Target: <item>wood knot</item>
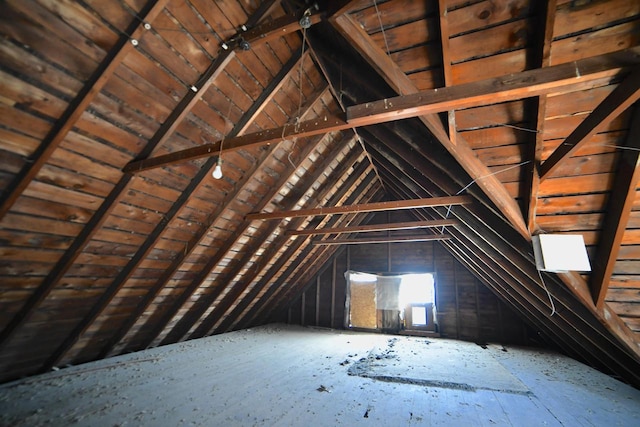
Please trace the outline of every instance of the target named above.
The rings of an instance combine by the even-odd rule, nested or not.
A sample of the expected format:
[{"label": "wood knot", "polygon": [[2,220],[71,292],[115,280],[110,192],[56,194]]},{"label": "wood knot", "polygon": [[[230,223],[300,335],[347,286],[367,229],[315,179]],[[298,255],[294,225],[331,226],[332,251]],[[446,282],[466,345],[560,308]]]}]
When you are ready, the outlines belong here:
[{"label": "wood knot", "polygon": [[478,18],[484,20],[488,19],[491,15],[491,11],[489,9],[485,9],[479,13]]}]

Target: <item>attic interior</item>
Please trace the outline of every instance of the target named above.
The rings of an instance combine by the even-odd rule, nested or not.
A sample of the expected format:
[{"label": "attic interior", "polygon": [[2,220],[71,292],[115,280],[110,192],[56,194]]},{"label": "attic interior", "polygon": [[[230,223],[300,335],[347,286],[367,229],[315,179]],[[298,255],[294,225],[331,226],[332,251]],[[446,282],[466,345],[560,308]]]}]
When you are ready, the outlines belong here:
[{"label": "attic interior", "polygon": [[[349,330],[354,299],[345,274],[350,271],[377,274],[434,273],[436,314],[428,329],[413,333],[483,343],[496,342],[553,349],[636,388],[640,386],[640,204],[638,196],[640,123],[636,101],[640,95],[640,2],[625,0],[354,0],[350,1],[160,0],[8,0],[0,3],[0,156],[0,278],[0,382],[7,382],[64,367],[277,322]],[[582,235],[592,271],[547,272],[537,270],[531,237],[545,234]],[[406,333],[407,320],[374,307],[371,330]]]}]

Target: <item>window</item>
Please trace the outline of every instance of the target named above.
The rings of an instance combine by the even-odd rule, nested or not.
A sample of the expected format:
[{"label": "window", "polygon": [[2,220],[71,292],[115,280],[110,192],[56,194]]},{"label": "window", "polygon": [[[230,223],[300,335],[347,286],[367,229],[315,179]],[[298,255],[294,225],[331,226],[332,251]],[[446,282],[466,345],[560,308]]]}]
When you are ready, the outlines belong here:
[{"label": "window", "polygon": [[406,329],[436,331],[435,292],[435,282],[434,275],[430,273],[394,275],[379,275],[349,271],[346,275],[349,288],[349,297],[347,301],[348,327],[384,330],[392,332]]}]

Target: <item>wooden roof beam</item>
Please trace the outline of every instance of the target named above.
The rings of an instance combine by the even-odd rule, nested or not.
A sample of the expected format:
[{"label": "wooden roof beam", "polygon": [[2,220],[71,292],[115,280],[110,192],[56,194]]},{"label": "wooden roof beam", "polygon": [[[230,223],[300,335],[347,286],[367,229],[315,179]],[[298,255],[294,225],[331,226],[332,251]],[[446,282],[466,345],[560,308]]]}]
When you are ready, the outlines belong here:
[{"label": "wooden roof beam", "polygon": [[[322,135],[334,131],[338,131],[353,128],[342,117],[333,116],[329,117],[319,118],[302,122],[298,125],[287,124],[278,128],[264,130],[233,138],[225,139],[224,144],[224,151],[230,151],[245,148],[266,146],[287,139]],[[122,169],[124,173],[135,173],[149,169],[160,167],[198,158],[215,156],[219,153],[221,140],[213,143],[206,144],[164,155],[131,162]]]},{"label": "wooden roof beam", "polygon": [[[307,271],[320,266],[323,261],[321,257],[314,255],[323,250],[323,248],[308,245],[305,249],[297,255],[285,272],[277,279],[283,285],[279,286],[274,283],[270,287],[256,304],[250,313],[246,314],[244,319],[240,320],[242,325],[246,325],[257,319],[259,323],[263,323],[268,319],[270,315],[282,302],[287,300],[287,298],[295,284],[304,283],[304,278],[305,274],[300,274],[300,266],[305,265],[304,262],[310,258],[315,260],[308,265]],[[374,180],[375,173],[369,173],[370,176],[357,185],[355,189],[349,188],[350,192],[346,202],[351,203],[356,203],[371,200],[378,190],[372,190],[374,194],[366,195],[366,188],[372,188],[371,184]],[[355,215],[351,218],[347,216],[333,217],[328,220],[328,224],[335,226],[346,223],[359,223],[358,218],[363,218],[365,216]],[[325,250],[333,250],[333,248],[325,248]],[[294,285],[282,286],[289,283]]]},{"label": "wooden roof beam", "polygon": [[[476,183],[501,211],[513,226],[524,236],[528,236],[528,232],[518,205],[500,181],[476,155],[466,142],[459,135],[454,142],[447,133],[439,117],[433,112],[426,112],[417,115],[433,135],[462,166]],[[342,15],[333,20],[334,24],[344,37],[352,43],[369,63],[387,82],[395,91],[401,95],[415,94],[418,90],[415,85],[392,59],[373,42],[365,30],[347,15]],[[351,113],[353,107],[347,112],[347,117],[356,117]],[[453,110],[456,108],[447,108],[441,111]]]},{"label": "wooden roof beam", "polygon": [[347,109],[347,122],[353,126],[363,126],[409,118],[452,110],[463,109],[522,99],[540,95],[590,87],[590,83],[595,80],[617,76],[633,66],[640,64],[640,45],[621,51],[587,58],[572,62],[479,81],[431,90],[355,105]]},{"label": "wooden roof beam", "polygon": [[[598,78],[615,76],[631,64],[640,64],[640,46],[623,51],[591,58],[538,70],[526,71],[518,74],[433,90],[347,107],[347,118],[343,116],[328,116],[302,122],[297,126],[289,125],[257,132],[233,138],[225,139],[224,146],[226,151],[242,148],[266,146],[283,139],[319,135],[329,132],[348,129],[360,126],[387,122],[402,118],[419,116],[425,112],[415,109],[425,109],[432,113],[438,113],[450,110],[490,104],[503,100],[514,100],[567,89],[586,84]],[[218,155],[220,148],[220,141],[160,156],[136,160],[126,165],[122,170],[127,173],[133,173],[189,160]],[[471,149],[461,150],[469,156],[476,156]],[[575,73],[576,67],[580,69],[581,77],[577,79]],[[410,111],[398,104],[416,107]],[[540,83],[543,78],[547,82]]]},{"label": "wooden roof beam", "polygon": [[459,205],[472,203],[473,198],[469,196],[450,196],[448,197],[440,197],[411,200],[404,200],[372,203],[349,206],[343,206],[325,207],[276,212],[258,213],[247,214],[246,219],[253,220],[268,220],[311,216],[353,213],[386,211],[444,206]]},{"label": "wooden roof beam", "polygon": [[[256,243],[251,249],[247,250],[241,260],[235,263],[235,267],[224,273],[220,279],[220,283],[213,292],[202,297],[199,306],[184,316],[162,342],[163,345],[180,340],[201,318],[206,310],[227,287],[231,286],[232,280],[246,265],[252,259],[254,254],[268,237],[277,229],[279,223],[272,223],[255,239]],[[327,168],[333,162],[326,159],[310,176],[305,178],[305,185],[300,194],[304,194]],[[342,176],[360,156],[359,152],[354,151],[344,161],[342,167],[338,167],[331,173],[331,177]],[[204,319],[190,338],[204,336],[213,325],[206,326],[212,317],[218,313],[219,309],[215,309]],[[209,262],[194,281],[201,283],[207,277],[216,264]],[[320,192],[316,193],[311,201],[316,203],[335,187],[327,183]],[[294,206],[302,196],[297,197],[293,195],[284,203]],[[234,294],[232,289],[219,304],[222,308]],[[350,182],[358,178],[357,172],[352,174],[346,182]],[[280,187],[273,189],[273,194],[266,199],[271,199],[278,191]],[[280,240],[284,243],[287,239],[283,236]],[[245,222],[252,222],[245,218]]]},{"label": "wooden roof beam", "polygon": [[84,112],[103,88],[128,54],[135,46],[131,43],[131,39],[139,39],[146,30],[143,24],[153,21],[163,10],[169,0],[149,0],[138,13],[139,17],[134,18],[122,35],[101,62],[85,84],[57,121],[32,155],[29,162],[24,166],[7,187],[9,191],[0,196],[0,220],[6,214],[49,159],[53,153],[64,140]]},{"label": "wooden roof beam", "polygon": [[[533,234],[537,228],[536,216],[540,181],[539,168],[542,161],[544,138],[544,130],[547,106],[547,95],[542,94],[531,100],[532,109],[535,110],[536,123],[535,127],[536,133],[530,141],[526,158],[530,160],[529,164],[524,165],[523,196],[525,220],[530,233]],[[550,55],[557,5],[557,0],[549,0],[545,2],[540,2],[541,6],[537,16],[537,20],[543,29],[539,34],[537,45],[535,49],[534,68],[544,68],[550,66]]]},{"label": "wooden roof beam", "polygon": [[[444,82],[447,87],[453,85],[453,79],[451,61],[451,56],[449,38],[449,29],[447,13],[447,0],[438,0],[439,22],[439,26],[443,67]],[[448,131],[449,138],[452,144],[457,145],[457,130],[454,110],[449,110],[447,113]]]},{"label": "wooden roof beam", "polygon": [[541,166],[540,171],[540,179],[542,181],[549,177],[558,167],[561,161],[569,157],[585,144],[590,138],[601,130],[636,101],[640,98],[640,66],[638,66],[618,85],[614,91],[610,94],[599,104],[547,159]]},{"label": "wooden roof beam", "polygon": [[347,245],[366,244],[389,243],[396,243],[419,242],[431,241],[448,240],[452,237],[448,234],[436,234],[432,235],[426,235],[421,237],[417,236],[405,236],[391,237],[369,238],[339,239],[317,240],[313,241],[313,245]]},{"label": "wooden roof beam", "polygon": [[444,220],[420,221],[366,225],[360,226],[334,228],[327,228],[303,230],[289,230],[285,234],[291,236],[302,235],[338,234],[351,233],[376,232],[381,231],[388,231],[405,230],[427,228],[450,226],[454,226],[458,224],[458,221],[453,219],[448,219]]},{"label": "wooden roof beam", "polygon": [[[298,266],[308,260],[313,264],[323,263],[323,259],[317,256],[310,256],[313,249],[312,245],[307,245],[304,249],[300,249],[307,239],[296,239],[287,250],[269,270],[263,275],[261,280],[252,289],[234,308],[230,314],[216,328],[216,332],[225,333],[235,325],[242,328],[251,321],[250,317],[254,314],[258,313],[260,308],[271,296],[277,287],[277,283],[285,283],[294,272]],[[276,281],[271,286],[254,305],[251,311],[242,314],[253,301],[256,297],[273,279],[283,266],[288,263],[289,264],[285,271],[278,275]],[[371,187],[372,194],[364,194],[360,200],[362,202],[370,202],[374,199],[375,195],[384,192],[381,188],[375,189]],[[362,223],[356,217],[350,223]],[[289,262],[295,256],[294,262]],[[361,193],[354,192],[353,195]],[[339,219],[336,217],[334,223]]]},{"label": "wooden roof beam", "polygon": [[[0,335],[0,346],[2,346],[31,315],[37,306],[45,299],[71,266],[89,240],[99,229],[124,193],[133,175],[123,175],[67,250],[39,287],[20,310]],[[199,79],[196,85],[200,89],[196,92],[189,90],[142,150],[139,157],[148,157],[159,144],[166,140],[173,132],[202,95],[233,57],[233,52],[227,51],[221,51],[219,56],[213,61]],[[70,343],[75,331],[64,341],[44,365],[48,365],[63,355],[57,353]],[[268,10],[260,8],[250,17],[248,22],[256,22],[262,18],[260,14]],[[113,74],[114,68],[109,74],[102,77],[100,88],[104,86],[109,77]],[[162,11],[162,7],[154,12],[156,17]],[[120,63],[124,57],[121,53]],[[147,18],[151,17],[149,12]],[[79,111],[78,116],[83,113]],[[86,103],[85,108],[90,104]]]},{"label": "wooden roof beam", "polygon": [[[269,264],[273,258],[277,256],[281,249],[289,240],[286,235],[282,235],[275,239],[263,253],[252,269],[250,273],[239,283],[234,284],[232,288],[216,306],[210,314],[203,320],[195,331],[189,337],[189,339],[199,338],[208,335],[211,330],[224,314],[253,281]],[[335,192],[335,185],[328,185],[308,202],[315,203],[325,197],[327,193],[333,192],[332,201],[336,204],[351,189],[347,182],[353,183],[360,178],[360,171],[354,171],[347,181]],[[262,245],[262,241],[247,252],[246,258],[250,259],[255,251]],[[274,224],[262,235],[267,236],[271,235],[278,224]],[[224,282],[227,282],[237,274],[236,270],[225,276]],[[302,222],[302,218],[297,218],[292,221],[297,225]],[[240,262],[240,269],[244,267],[246,263]],[[366,166],[360,166],[363,173],[366,169]],[[318,169],[326,170],[326,167]],[[314,182],[315,178],[309,181]],[[335,176],[338,174],[331,174]]]},{"label": "wooden roof beam", "polygon": [[590,286],[592,297],[597,308],[602,309],[622,241],[628,223],[640,178],[640,106],[635,106],[631,122],[631,127],[626,138],[627,143],[620,156],[612,190],[608,200],[608,204],[605,210],[606,214],[600,235],[592,272],[590,276]]},{"label": "wooden roof beam", "polygon": [[[85,319],[84,329],[90,325],[107,306],[124,284],[128,280],[155,245],[160,238],[167,225],[181,210],[204,180],[210,176],[210,171],[218,159],[210,158],[200,169],[196,175],[189,183],[160,222],[148,236],[127,264],[121,269],[119,274],[107,288],[90,313]],[[288,74],[294,69],[300,58],[300,53],[293,55],[280,71],[271,81],[252,105],[243,115],[230,132],[232,136],[239,135],[247,129],[273,97],[275,90],[280,87]],[[129,318],[108,342],[101,352],[100,357],[106,357],[112,347],[120,341],[141,315],[165,284],[159,280],[148,292]],[[203,230],[197,241],[204,236],[207,230]],[[191,250],[196,247],[197,243],[188,245]],[[254,167],[254,171],[259,167],[260,161]],[[246,174],[249,178],[252,173]],[[244,188],[243,184],[238,188]],[[77,335],[76,340],[81,336]]]}]

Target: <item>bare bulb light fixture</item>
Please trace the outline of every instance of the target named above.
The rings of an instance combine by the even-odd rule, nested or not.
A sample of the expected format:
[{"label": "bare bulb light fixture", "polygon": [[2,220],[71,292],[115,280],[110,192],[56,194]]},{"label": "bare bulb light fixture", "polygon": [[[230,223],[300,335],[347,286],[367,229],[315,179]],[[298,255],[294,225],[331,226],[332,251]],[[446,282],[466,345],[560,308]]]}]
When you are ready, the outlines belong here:
[{"label": "bare bulb light fixture", "polygon": [[221,156],[219,156],[215,167],[212,174],[213,178],[217,179],[221,179],[223,175],[222,172],[221,166],[222,162]]}]

